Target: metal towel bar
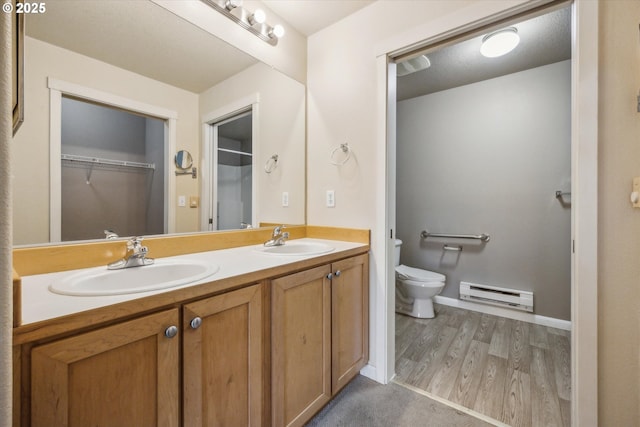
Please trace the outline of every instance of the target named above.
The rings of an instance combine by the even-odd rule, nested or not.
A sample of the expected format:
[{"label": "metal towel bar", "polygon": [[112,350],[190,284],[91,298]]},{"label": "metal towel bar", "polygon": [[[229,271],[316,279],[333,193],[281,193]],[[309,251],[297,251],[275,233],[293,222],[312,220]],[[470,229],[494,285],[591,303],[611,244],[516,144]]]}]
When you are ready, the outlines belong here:
[{"label": "metal towel bar", "polygon": [[454,238],[457,239],[471,239],[480,240],[483,242],[487,242],[490,240],[490,236],[484,233],[479,235],[459,234],[447,234],[431,233],[426,230],[422,230],[420,234],[423,239],[430,237]]}]

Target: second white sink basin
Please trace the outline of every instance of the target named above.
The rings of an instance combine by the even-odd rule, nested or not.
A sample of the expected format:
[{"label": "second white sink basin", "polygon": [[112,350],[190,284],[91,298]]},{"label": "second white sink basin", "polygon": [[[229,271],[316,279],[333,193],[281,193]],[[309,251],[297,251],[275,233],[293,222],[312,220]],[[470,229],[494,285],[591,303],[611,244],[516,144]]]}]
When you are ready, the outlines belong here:
[{"label": "second white sink basin", "polygon": [[335,248],[327,244],[316,242],[298,242],[292,241],[280,246],[260,247],[257,248],[258,251],[266,254],[275,255],[305,256],[312,255],[316,255],[332,252]]},{"label": "second white sink basin", "polygon": [[152,265],[113,270],[109,270],[105,267],[99,267],[77,273],[60,279],[49,285],[49,290],[57,294],[77,296],[101,296],[137,293],[170,288],[183,285],[201,280],[216,273],[219,269],[218,265],[195,260],[168,260],[156,259]]}]

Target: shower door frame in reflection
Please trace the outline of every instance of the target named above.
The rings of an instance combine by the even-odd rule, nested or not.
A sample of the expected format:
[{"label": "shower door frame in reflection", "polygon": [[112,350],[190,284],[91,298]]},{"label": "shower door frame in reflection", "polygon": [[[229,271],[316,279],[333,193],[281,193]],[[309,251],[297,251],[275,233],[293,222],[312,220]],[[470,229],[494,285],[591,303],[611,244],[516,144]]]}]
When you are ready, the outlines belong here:
[{"label": "shower door frame in reflection", "polygon": [[[250,96],[218,109],[203,116],[202,179],[202,206],[207,208],[201,209],[200,227],[201,231],[215,231],[219,228],[217,207],[218,203],[218,166],[218,155],[217,126],[247,114],[251,114],[252,156],[251,166],[252,170],[251,185],[251,226],[257,226],[258,199],[257,194],[258,189],[256,160],[259,156],[258,112],[258,104],[259,94]],[[239,222],[237,228],[242,228]]]}]

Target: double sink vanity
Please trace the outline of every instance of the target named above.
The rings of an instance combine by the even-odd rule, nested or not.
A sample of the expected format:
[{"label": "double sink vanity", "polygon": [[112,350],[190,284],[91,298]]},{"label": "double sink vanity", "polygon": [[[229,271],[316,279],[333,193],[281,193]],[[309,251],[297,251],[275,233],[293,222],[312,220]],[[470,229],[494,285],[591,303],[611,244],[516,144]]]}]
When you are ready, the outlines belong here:
[{"label": "double sink vanity", "polygon": [[303,425],[361,370],[368,361],[369,231],[306,226],[288,227],[291,238],[283,244],[264,246],[272,234],[272,228],[149,238],[144,241],[153,264],[108,270],[105,265],[127,259],[126,240],[20,249],[14,250],[14,291],[17,317],[14,321],[14,426],[64,426],[69,425],[134,426],[268,426]]}]

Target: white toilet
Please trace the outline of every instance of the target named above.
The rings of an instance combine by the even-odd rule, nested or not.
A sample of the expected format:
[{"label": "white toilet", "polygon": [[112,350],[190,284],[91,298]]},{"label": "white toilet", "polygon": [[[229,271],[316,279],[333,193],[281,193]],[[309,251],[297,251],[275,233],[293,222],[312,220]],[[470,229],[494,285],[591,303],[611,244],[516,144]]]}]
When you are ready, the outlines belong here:
[{"label": "white toilet", "polygon": [[431,318],[435,317],[432,298],[444,289],[446,277],[441,274],[426,270],[400,265],[400,254],[402,241],[397,239],[395,242],[395,259],[396,291],[396,312],[409,315],[418,318]]}]

